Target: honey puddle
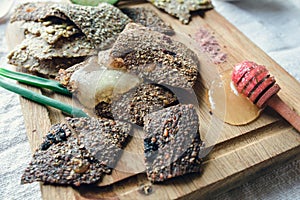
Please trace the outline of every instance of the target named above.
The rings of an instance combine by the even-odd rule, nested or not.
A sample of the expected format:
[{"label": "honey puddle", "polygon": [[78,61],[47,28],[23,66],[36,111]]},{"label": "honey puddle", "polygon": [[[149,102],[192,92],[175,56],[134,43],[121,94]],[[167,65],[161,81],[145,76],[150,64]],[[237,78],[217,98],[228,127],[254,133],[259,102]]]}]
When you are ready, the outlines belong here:
[{"label": "honey puddle", "polygon": [[213,82],[208,92],[208,100],[212,113],[229,124],[234,125],[243,125],[251,122],[255,120],[259,115],[261,110],[243,95],[238,93],[231,79],[232,70],[228,70],[220,75],[220,80]]}]

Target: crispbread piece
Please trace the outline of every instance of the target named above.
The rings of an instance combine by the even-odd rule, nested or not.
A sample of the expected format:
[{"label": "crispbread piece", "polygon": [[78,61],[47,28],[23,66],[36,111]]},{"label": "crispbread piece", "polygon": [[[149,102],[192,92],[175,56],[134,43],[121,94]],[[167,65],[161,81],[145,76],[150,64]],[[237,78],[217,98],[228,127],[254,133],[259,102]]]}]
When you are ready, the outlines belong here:
[{"label": "crispbread piece", "polygon": [[198,74],[198,60],[195,53],[183,44],[174,40],[168,36],[145,27],[134,23],[131,23],[126,26],[125,30],[121,33],[110,51],[108,62],[108,67],[115,69],[122,69],[135,74],[142,78],[147,79],[159,84],[166,84],[179,87],[190,88],[194,85]]},{"label": "crispbread piece", "polygon": [[190,16],[190,11],[194,11],[202,9],[209,9],[213,8],[213,7],[210,0],[167,0],[169,1],[161,0],[147,0],[150,2],[160,9],[162,9],[171,15],[177,17],[184,24],[188,24],[190,20],[191,14]]},{"label": "crispbread piece", "polygon": [[97,48],[101,49],[106,48],[112,44],[119,33],[124,29],[125,25],[131,21],[128,17],[117,8],[107,3],[100,3],[97,7],[89,6],[84,6],[73,4],[58,4],[50,2],[39,2],[37,3],[26,3],[19,6],[15,11],[11,18],[11,23],[15,21],[48,21],[54,17],[66,22],[70,21],[84,33],[89,41]]},{"label": "crispbread piece", "polygon": [[[84,61],[85,57],[69,58],[70,59],[60,58],[54,57],[50,59],[47,59],[39,60],[33,57],[28,55],[23,61],[21,57],[17,59],[11,59],[7,62],[9,63],[19,67],[22,67],[32,74],[35,74],[47,77],[53,77],[57,76],[57,73],[59,69],[65,69],[83,61]],[[22,55],[24,54],[19,54]]]},{"label": "crispbread piece", "polygon": [[115,40],[118,35],[125,27],[131,20],[123,13],[117,8],[107,3],[100,3],[97,7],[89,6],[82,6],[73,4],[69,5],[60,5],[59,9],[84,33],[89,41],[97,48],[101,49],[108,48]]},{"label": "crispbread piece", "polygon": [[120,10],[124,13],[136,23],[140,24],[149,28],[152,30],[156,31],[169,35],[174,35],[175,33],[171,26],[167,24],[152,10],[148,8],[136,7],[134,8],[123,8]]},{"label": "crispbread piece", "polygon": [[66,124],[62,123],[59,123],[52,126],[51,126],[50,130],[43,139],[43,141],[39,148],[42,150],[47,150],[51,145],[56,144],[60,142],[67,141],[67,139],[70,135],[71,137],[72,132]]},{"label": "crispbread piece", "polygon": [[55,76],[60,68],[65,69],[79,62],[83,61],[85,57],[95,54],[96,50],[91,46],[90,42],[87,41],[84,36],[72,39],[72,38],[61,40],[54,45],[50,45],[43,38],[39,37],[32,36],[27,38],[11,52],[8,56],[8,62],[16,66],[26,68],[30,72],[45,75],[51,76]]},{"label": "crispbread piece", "polygon": [[62,185],[72,185],[79,186],[83,184],[92,184],[100,181],[104,174],[110,174],[112,169],[116,164],[124,148],[128,141],[131,127],[128,123],[110,120],[102,118],[101,119],[89,118],[66,118],[67,123],[56,124],[52,126],[46,135],[43,142],[33,155],[33,158],[26,169],[21,179],[21,184],[30,183],[36,181],[41,181],[46,183]]},{"label": "crispbread piece", "polygon": [[102,177],[106,168],[106,166],[98,161],[93,157],[92,157],[90,152],[79,145],[77,139],[73,137],[69,137],[67,141],[60,142],[56,144],[50,146],[47,150],[43,150],[39,149],[34,153],[33,158],[29,165],[22,176],[21,181],[22,184],[29,183],[36,181],[41,181],[46,183],[64,185],[73,185],[78,186],[82,184],[90,184],[98,182]]},{"label": "crispbread piece", "polygon": [[82,184],[91,184],[99,181],[102,177],[104,173],[107,173],[108,168],[93,157],[90,152],[81,145],[79,140],[72,136],[72,132],[66,124],[56,124],[51,127],[39,149],[34,153],[32,161],[29,164],[21,178],[21,184],[30,183],[36,181],[41,181],[46,183],[64,185],[73,185],[78,186]]},{"label": "crispbread piece", "polygon": [[12,23],[16,21],[39,21],[43,19],[46,19],[50,17],[55,17],[62,20],[67,20],[67,16],[59,10],[59,4],[58,4],[51,2],[29,2],[20,5],[16,8],[11,17],[10,22]]},{"label": "crispbread piece", "polygon": [[[81,62],[84,61],[85,57],[77,57],[71,58],[65,59],[67,58],[60,58],[54,57],[50,59],[44,59],[37,62],[39,63],[35,66],[33,65],[31,66],[26,64],[24,68],[28,70],[28,72],[46,77],[53,77],[53,78],[57,76],[57,73],[59,69],[64,69],[69,68],[69,67]],[[25,68],[28,67],[29,66],[29,68]]]},{"label": "crispbread piece", "polygon": [[96,54],[96,51],[91,44],[91,43],[86,40],[85,35],[80,37],[72,38],[67,38],[63,40],[60,40],[53,45],[48,44],[47,41],[40,37],[28,37],[9,54],[8,58],[13,60],[20,61],[25,61],[23,59],[19,59],[20,57],[31,56],[39,60],[48,59],[55,57],[63,57],[67,59],[70,58],[88,56]]},{"label": "crispbread piece", "polygon": [[200,152],[204,147],[204,143],[201,141],[199,131],[199,120],[196,111],[192,105],[176,105],[147,115],[144,120],[145,125],[144,126],[145,135],[144,140],[144,147],[147,178],[153,182],[159,182],[178,176],[193,172],[200,172],[202,160],[200,157]]},{"label": "crispbread piece", "polygon": [[91,154],[94,157],[101,163],[105,165],[109,168],[114,168],[121,155],[124,148],[130,138],[130,133],[131,127],[129,123],[123,122],[102,118],[97,119],[93,118],[67,118],[68,124],[74,129],[78,136],[80,142]]},{"label": "crispbread piece", "polygon": [[[9,63],[19,67],[25,67],[28,71],[46,76],[55,76],[60,68],[65,69],[79,62],[83,61],[84,58],[95,54],[100,49],[108,48],[115,40],[117,36],[131,20],[117,8],[107,3],[101,3],[98,7],[84,6],[69,4],[55,4],[48,1],[43,3],[28,3],[20,5],[16,10],[11,19],[11,23],[18,21],[24,21],[23,26],[20,30],[24,31],[25,39],[8,55]],[[64,58],[64,62],[60,62],[60,58]]]},{"label": "crispbread piece", "polygon": [[49,44],[55,44],[59,39],[64,38],[62,39],[71,37],[75,35],[81,36],[83,35],[81,31],[76,27],[69,22],[67,22],[60,24],[56,24],[52,23],[52,21],[39,22],[35,22],[29,21],[31,22],[25,22],[22,27],[23,28],[26,35],[31,34],[29,35],[34,35],[43,39]]},{"label": "crispbread piece", "polygon": [[143,118],[148,114],[162,109],[178,103],[177,97],[167,88],[160,85],[147,83],[144,83],[124,94],[119,98],[112,102],[112,114],[115,119],[120,119],[128,121],[136,124],[140,126],[144,126],[144,122]]}]

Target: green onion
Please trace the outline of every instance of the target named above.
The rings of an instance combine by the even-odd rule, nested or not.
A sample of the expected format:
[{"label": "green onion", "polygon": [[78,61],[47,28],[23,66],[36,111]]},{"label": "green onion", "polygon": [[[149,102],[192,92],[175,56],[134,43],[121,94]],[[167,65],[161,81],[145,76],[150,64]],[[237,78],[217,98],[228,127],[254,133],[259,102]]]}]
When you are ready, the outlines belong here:
[{"label": "green onion", "polygon": [[119,1],[117,0],[71,0],[72,3],[86,6],[98,6],[99,3],[101,3],[105,2],[113,5],[114,4],[115,4]]},{"label": "green onion", "polygon": [[3,68],[0,68],[0,75],[1,75],[8,78],[13,79],[25,84],[30,85],[37,87],[46,88],[59,93],[70,96],[72,95],[69,91],[58,82],[51,80],[35,76],[29,74],[11,71]]},{"label": "green onion", "polygon": [[50,98],[27,89],[21,87],[15,84],[11,83],[0,77],[0,86],[8,90],[18,94],[28,99],[41,104],[43,105],[47,105],[58,109],[66,113],[75,117],[88,117],[88,115],[80,109],[72,106]]}]

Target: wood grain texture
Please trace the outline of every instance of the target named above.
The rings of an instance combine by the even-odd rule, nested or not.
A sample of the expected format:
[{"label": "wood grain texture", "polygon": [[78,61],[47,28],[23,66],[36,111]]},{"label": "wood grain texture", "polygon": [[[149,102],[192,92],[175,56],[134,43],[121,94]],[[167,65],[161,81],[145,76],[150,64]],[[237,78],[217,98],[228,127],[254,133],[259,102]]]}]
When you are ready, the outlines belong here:
[{"label": "wood grain texture", "polygon": [[[189,35],[193,36],[201,26],[210,31],[221,45],[221,50],[228,55],[227,62],[217,65],[210,62],[205,54],[198,53],[201,65],[199,69],[201,75],[194,89],[199,102],[199,113],[201,124],[201,134],[208,142],[209,146],[215,146],[205,159],[204,168],[202,174],[191,174],[173,179],[161,184],[152,185],[146,178],[145,173],[139,173],[135,175],[131,173],[125,173],[120,170],[115,170],[111,176],[107,176],[99,186],[84,186],[77,188],[45,185],[41,184],[43,199],[164,199],[203,199],[219,192],[223,192],[237,186],[253,177],[261,170],[278,163],[282,162],[300,153],[300,134],[271,109],[266,109],[258,119],[248,125],[240,126],[227,125],[216,119],[212,120],[208,107],[205,101],[205,91],[218,74],[231,69],[235,64],[245,60],[251,60],[257,63],[265,65],[276,78],[277,82],[282,88],[278,95],[285,102],[298,113],[300,112],[300,105],[298,100],[300,96],[300,84],[265,53],[256,46],[232,25],[214,10],[206,11],[203,18],[196,14],[189,25],[183,25],[177,20],[147,4],[140,4],[136,6],[145,6],[155,10],[167,23],[171,24],[177,33],[174,37],[192,48],[196,47],[189,38]],[[59,111],[41,106],[22,98],[21,103],[25,121],[28,137],[33,151],[40,144],[43,136],[49,129],[50,125],[64,120],[64,116]],[[138,136],[129,145],[126,150],[131,151],[142,152],[142,145]],[[51,97],[71,103],[71,100],[56,94],[47,94]],[[148,195],[143,194],[142,189],[148,185],[152,186],[152,192]]]}]

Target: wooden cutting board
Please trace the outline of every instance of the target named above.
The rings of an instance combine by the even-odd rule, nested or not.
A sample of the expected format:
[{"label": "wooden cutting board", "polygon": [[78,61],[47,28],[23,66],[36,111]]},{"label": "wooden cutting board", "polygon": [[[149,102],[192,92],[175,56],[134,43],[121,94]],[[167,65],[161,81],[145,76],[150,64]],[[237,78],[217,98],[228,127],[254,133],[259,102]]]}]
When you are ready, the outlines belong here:
[{"label": "wooden cutting board", "polygon": [[[233,126],[224,124],[209,113],[209,109],[205,102],[205,92],[210,83],[222,72],[231,69],[235,64],[245,60],[250,60],[265,65],[275,77],[282,89],[278,95],[297,112],[300,113],[300,105],[298,100],[300,96],[300,84],[265,53],[255,45],[239,31],[214,10],[207,11],[201,18],[199,14],[194,15],[189,25],[183,25],[177,20],[145,3],[141,3],[134,6],[144,6],[155,10],[163,20],[172,25],[176,33],[175,38],[188,45],[194,46],[189,38],[201,27],[206,29],[213,34],[221,46],[221,50],[227,54],[227,62],[220,64],[214,64],[209,61],[207,55],[199,53],[201,77],[198,81],[194,89],[199,101],[199,111],[201,127],[201,136],[212,149],[205,159],[203,174],[190,174],[161,183],[152,185],[146,178],[142,168],[133,172],[122,172],[121,167],[127,163],[119,162],[118,170],[114,170],[112,176],[106,176],[101,184],[93,186],[84,186],[79,188],[45,185],[41,184],[41,188],[43,199],[144,199],[204,199],[211,195],[226,191],[252,178],[265,168],[281,163],[300,153],[300,134],[272,110],[266,109],[257,120],[247,125],[241,126]],[[42,141],[42,137],[48,131],[51,124],[62,122],[65,116],[60,111],[39,105],[22,98],[21,103],[28,137],[32,150],[36,149]],[[126,148],[126,151],[142,153],[143,149],[141,139],[135,137]],[[62,96],[30,87],[31,89],[67,103],[72,103],[72,100]],[[144,191],[148,186],[152,189],[147,196]]]}]

